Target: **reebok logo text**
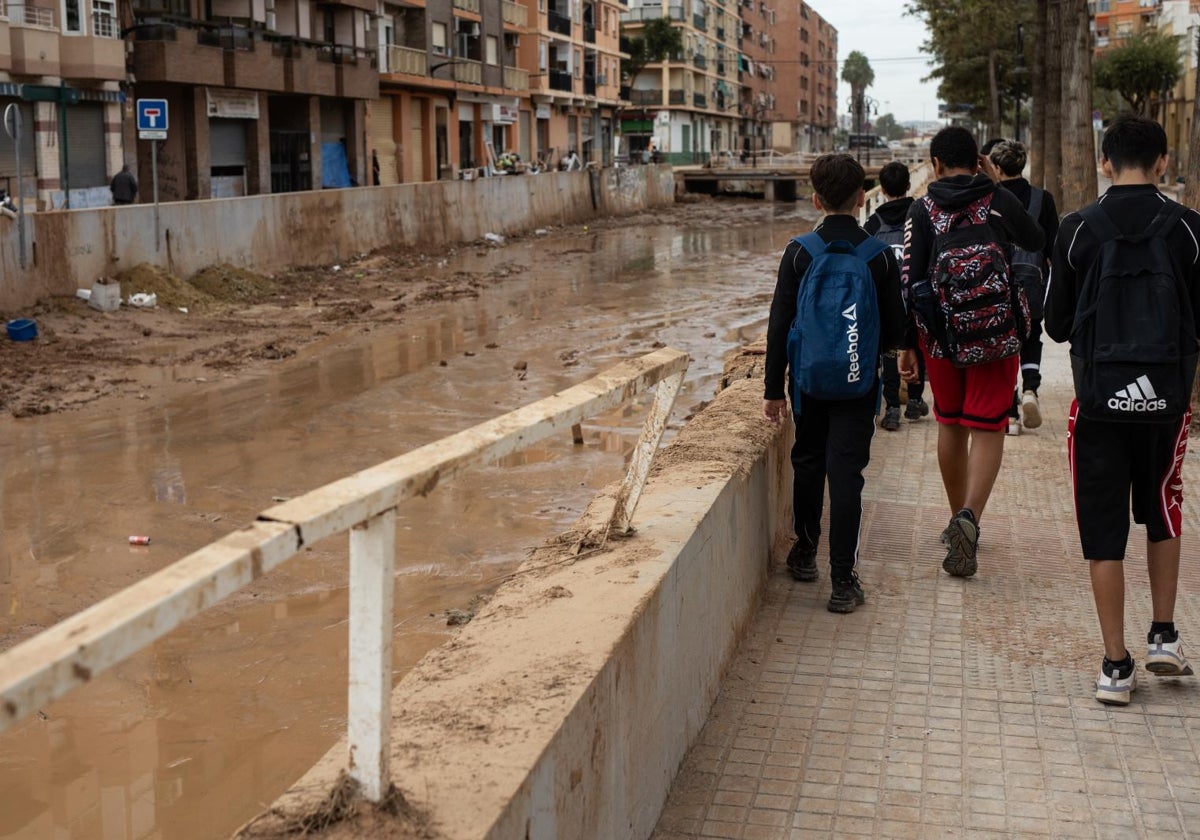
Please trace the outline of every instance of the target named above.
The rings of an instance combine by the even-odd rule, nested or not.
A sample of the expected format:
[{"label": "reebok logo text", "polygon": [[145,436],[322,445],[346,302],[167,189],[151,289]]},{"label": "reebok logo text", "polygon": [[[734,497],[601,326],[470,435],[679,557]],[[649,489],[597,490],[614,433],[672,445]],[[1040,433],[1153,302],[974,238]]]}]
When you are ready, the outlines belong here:
[{"label": "reebok logo text", "polygon": [[1116,411],[1135,412],[1148,412],[1161,411],[1167,408],[1166,400],[1158,397],[1148,377],[1144,375],[1122,389],[1116,391],[1114,396],[1109,399],[1107,404],[1109,408]]},{"label": "reebok logo text", "polygon": [[850,306],[841,313],[849,322],[847,331],[849,367],[847,377],[847,382],[858,382],[861,377],[861,368],[859,362],[858,346],[859,342],[859,334],[857,318],[857,303]]}]

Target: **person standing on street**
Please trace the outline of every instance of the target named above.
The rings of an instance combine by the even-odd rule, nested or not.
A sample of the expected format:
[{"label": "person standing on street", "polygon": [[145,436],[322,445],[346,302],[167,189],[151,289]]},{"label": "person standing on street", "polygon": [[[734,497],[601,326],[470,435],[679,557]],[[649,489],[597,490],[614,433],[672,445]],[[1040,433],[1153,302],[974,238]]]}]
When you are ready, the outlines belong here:
[{"label": "person standing on street", "polygon": [[[905,219],[914,199],[907,195],[911,187],[911,177],[907,166],[894,160],[882,167],[879,174],[880,189],[889,200],[877,208],[863,226],[867,233],[892,246],[898,261],[902,260]],[[879,426],[888,431],[897,431],[900,426],[900,378],[895,353],[886,353],[881,359],[881,377],[885,412]],[[919,359],[919,378],[907,387],[908,399],[904,414],[911,422],[929,415],[929,406],[923,399],[925,369],[923,360]]]},{"label": "person standing on street", "polygon": [[1101,167],[1113,184],[1098,201],[1064,217],[1055,250],[1045,313],[1045,331],[1055,342],[1069,341],[1076,396],[1068,417],[1067,447],[1082,554],[1088,564],[1104,652],[1094,697],[1103,704],[1126,705],[1137,685],[1136,665],[1125,643],[1124,565],[1131,507],[1134,521],[1145,526],[1151,609],[1145,668],[1158,676],[1192,675],[1174,619],[1181,552],[1183,473],[1191,415],[1190,401],[1197,360],[1197,334],[1200,330],[1200,214],[1167,198],[1155,187],[1168,165],[1168,141],[1162,126],[1147,118],[1124,116],[1114,120],[1103,136]]},{"label": "person standing on street", "polygon": [[114,204],[119,205],[127,205],[135,202],[138,192],[138,184],[131,172],[129,164],[125,164],[112,180],[110,186]]},{"label": "person standing on street", "polygon": [[[866,599],[856,571],[862,510],[863,471],[868,464],[878,402],[878,354],[899,345],[906,320],[899,287],[899,266],[892,248],[868,235],[857,223],[856,212],[864,203],[864,170],[854,158],[842,153],[819,157],[810,170],[814,207],[827,214],[813,232],[788,243],[781,260],[769,320],[765,363],[763,416],[771,425],[781,426],[788,412],[788,396],[795,425],[795,441],[792,451],[794,528],[797,538],[786,559],[789,572],[798,582],[818,580],[816,557],[827,481],[830,496],[829,553],[832,590],[827,606],[831,612],[850,613]],[[832,374],[821,381],[823,390],[811,387],[804,363],[810,351],[829,365],[813,365]],[[850,306],[835,291],[854,296]]]},{"label": "person standing on street", "polygon": [[952,517],[940,537],[947,550],[942,569],[955,577],[969,577],[976,574],[980,521],[1001,466],[1007,416],[1018,371],[1018,357],[1023,325],[1017,291],[1008,273],[1007,257],[1012,245],[1036,251],[1044,247],[1044,234],[1013,193],[996,187],[1000,175],[988,157],[980,154],[974,137],[963,127],[942,128],[931,141],[930,154],[937,180],[928,186],[928,195],[911,206],[906,223],[902,283],[912,320],[898,359],[901,377],[912,383],[918,378],[918,350],[924,358],[938,425],[938,462]]}]

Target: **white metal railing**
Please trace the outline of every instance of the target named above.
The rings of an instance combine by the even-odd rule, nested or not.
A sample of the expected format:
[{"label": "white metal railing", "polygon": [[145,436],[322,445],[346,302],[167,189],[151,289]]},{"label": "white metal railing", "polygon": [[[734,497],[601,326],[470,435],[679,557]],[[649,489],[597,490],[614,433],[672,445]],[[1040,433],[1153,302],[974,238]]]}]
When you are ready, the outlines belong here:
[{"label": "white metal railing", "polygon": [[20,24],[50,28],[54,27],[54,15],[52,9],[20,4],[10,4],[10,22]]},{"label": "white metal railing", "polygon": [[529,71],[524,69],[509,67],[505,67],[503,75],[504,87],[509,90],[524,91],[529,90]]},{"label": "white metal railing", "polygon": [[390,44],[386,53],[388,64],[386,72],[423,76],[428,75],[428,58],[425,51]]},{"label": "white metal railing", "polygon": [[520,27],[525,27],[527,22],[527,10],[525,6],[509,0],[502,0],[502,18],[504,23]]},{"label": "white metal railing", "polygon": [[577,386],[312,491],[262,512],[254,523],[203,548],[0,655],[0,732],[141,650],[176,627],[324,538],[349,531],[349,575],[348,773],[369,800],[379,802],[391,787],[389,763],[396,508],[405,499],[429,494],[440,483],[472,467],[493,462],[570,428],[577,443],[582,441],[581,421],[617,407],[656,384],[655,396],[607,525],[591,538],[602,543],[610,532],[627,532],[690,359],[681,351],[665,348],[616,366]]},{"label": "white metal railing", "polygon": [[455,81],[470,84],[482,85],[482,63],[479,61],[464,59],[455,59],[453,65],[453,74]]}]

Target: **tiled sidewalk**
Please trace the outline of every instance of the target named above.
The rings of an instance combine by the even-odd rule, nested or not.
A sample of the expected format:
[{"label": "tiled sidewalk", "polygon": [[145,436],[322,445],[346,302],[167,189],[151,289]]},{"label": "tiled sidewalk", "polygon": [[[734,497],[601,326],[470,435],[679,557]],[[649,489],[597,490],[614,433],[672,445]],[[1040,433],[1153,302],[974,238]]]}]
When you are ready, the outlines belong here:
[{"label": "tiled sidewalk", "polygon": [[[697,744],[686,757],[653,838],[926,838],[977,837],[1200,838],[1200,677],[1159,679],[1140,670],[1140,687],[1128,708],[1104,707],[1091,697],[1102,649],[1073,518],[1066,459],[1065,424],[1071,389],[1065,349],[1046,345],[1042,428],[1006,441],[1005,464],[982,524],[979,574],[967,581],[944,574],[939,534],[949,517],[935,458],[936,429],[931,418],[876,436],[867,480],[860,570],[869,602],[849,616],[828,613],[828,559],[821,548],[822,580],[815,584],[793,583],[778,563],[772,570],[763,605],[738,654]],[[1185,506],[1184,555],[1176,620],[1195,652],[1200,651],[1200,523],[1193,503]],[[1150,617],[1143,530],[1134,528],[1127,565],[1127,640],[1139,660]],[[1185,461],[1186,489],[1200,488],[1199,446]]]}]

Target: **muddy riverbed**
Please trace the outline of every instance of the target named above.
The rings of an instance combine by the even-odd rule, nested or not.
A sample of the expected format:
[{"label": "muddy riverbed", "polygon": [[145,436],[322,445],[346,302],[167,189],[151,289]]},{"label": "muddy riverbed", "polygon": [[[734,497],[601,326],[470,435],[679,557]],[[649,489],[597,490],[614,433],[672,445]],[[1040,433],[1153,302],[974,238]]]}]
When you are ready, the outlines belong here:
[{"label": "muddy riverbed", "polygon": [[[572,385],[620,361],[666,343],[694,357],[674,424],[711,396],[724,353],[762,330],[783,244],[812,223],[810,207],[704,200],[668,210],[425,254],[383,252],[268,279],[222,268],[190,284],[147,271],[126,275],[125,293],[154,291],[159,307],[100,314],[74,298],[50,301],[32,312],[43,336],[33,343],[0,342],[0,546],[0,648],[8,647],[246,523],[267,506]],[[346,542],[324,542],[0,738],[0,837],[223,837],[274,799],[345,731]],[[514,569],[528,549],[572,523],[599,488],[619,477],[647,406],[642,402],[585,424],[585,446],[551,440],[403,506],[398,517],[396,676],[449,634],[447,610],[466,610]],[[149,546],[129,546],[130,534],[150,536]]]}]

